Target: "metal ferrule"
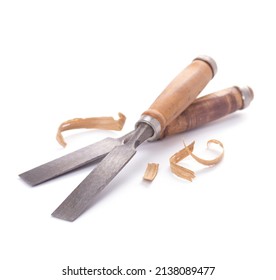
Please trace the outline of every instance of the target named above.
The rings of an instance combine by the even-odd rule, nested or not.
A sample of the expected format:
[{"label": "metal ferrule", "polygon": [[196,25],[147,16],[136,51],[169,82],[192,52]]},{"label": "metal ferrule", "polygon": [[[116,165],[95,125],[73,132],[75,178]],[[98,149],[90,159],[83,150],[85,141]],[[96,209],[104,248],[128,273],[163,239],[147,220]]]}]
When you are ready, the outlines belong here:
[{"label": "metal ferrule", "polygon": [[243,102],[243,107],[240,109],[243,109],[249,106],[249,105],[253,99],[254,97],[254,93],[252,89],[248,86],[244,86],[246,87],[237,87],[241,94]]},{"label": "metal ferrule", "polygon": [[154,132],[153,136],[148,139],[148,141],[154,141],[160,138],[161,130],[161,125],[159,121],[155,118],[147,115],[142,115],[138,122],[135,125],[136,128],[139,124],[140,123],[145,123],[151,126]]},{"label": "metal ferrule", "polygon": [[217,71],[217,65],[214,59],[206,55],[201,55],[197,57],[193,60],[200,60],[205,62],[211,67],[213,74],[213,78],[216,75]]}]

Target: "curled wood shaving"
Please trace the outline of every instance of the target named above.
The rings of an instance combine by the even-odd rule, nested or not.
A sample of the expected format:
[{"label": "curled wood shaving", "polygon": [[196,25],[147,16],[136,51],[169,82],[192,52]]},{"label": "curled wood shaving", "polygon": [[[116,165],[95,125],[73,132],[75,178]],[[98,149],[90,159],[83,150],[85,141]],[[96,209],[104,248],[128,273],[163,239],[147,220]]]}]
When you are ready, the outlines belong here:
[{"label": "curled wood shaving", "polygon": [[212,139],[207,142],[207,148],[209,148],[209,144],[212,143],[219,145],[222,149],[222,151],[219,156],[215,158],[210,160],[206,160],[198,157],[199,156],[194,155],[193,152],[195,142],[192,142],[190,145],[186,146],[184,142],[185,148],[174,154],[170,159],[170,167],[172,172],[179,177],[191,181],[195,178],[195,174],[196,173],[191,170],[177,164],[177,163],[185,158],[190,155],[192,157],[198,162],[204,165],[210,166],[213,165],[218,164],[222,159],[224,155],[224,149],[223,145],[220,141],[213,139]]},{"label": "curled wood shaving", "polygon": [[186,179],[190,181],[195,177],[195,173],[192,171],[177,164],[180,161],[189,155],[189,152],[192,152],[194,148],[194,143],[196,142],[192,142],[188,147],[186,147],[173,155],[170,159],[170,166],[172,173],[173,173],[179,177]]},{"label": "curled wood shaving", "polygon": [[148,163],[143,179],[149,181],[153,181],[156,176],[158,172],[159,164],[155,163]]},{"label": "curled wood shaving", "polygon": [[59,127],[57,133],[56,138],[60,145],[64,147],[67,145],[62,135],[62,132],[67,130],[85,128],[89,129],[93,128],[109,130],[120,130],[123,128],[126,118],[122,113],[118,113],[120,119],[116,120],[112,117],[103,117],[81,118],[76,118],[63,122]]}]

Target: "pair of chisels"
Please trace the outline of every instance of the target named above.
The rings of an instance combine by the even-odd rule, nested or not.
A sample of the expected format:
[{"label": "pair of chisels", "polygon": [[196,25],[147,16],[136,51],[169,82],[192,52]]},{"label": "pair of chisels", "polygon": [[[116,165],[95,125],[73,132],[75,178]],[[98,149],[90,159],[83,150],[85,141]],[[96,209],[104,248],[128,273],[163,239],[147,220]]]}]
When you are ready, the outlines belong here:
[{"label": "pair of chisels", "polygon": [[103,159],[92,171],[73,191],[52,214],[53,217],[69,221],[73,221],[92,205],[94,199],[98,193],[104,189],[136,153],[136,148],[145,141],[154,141],[165,137],[174,134],[192,129],[225,116],[237,110],[247,107],[253,98],[253,91],[248,87],[233,87],[195,99],[217,72],[217,66],[215,61],[208,56],[199,56],[178,75],[165,89],[154,102],[147,111],[143,113],[139,121],[137,122],[133,131],[119,138],[107,138],[57,159],[37,167],[19,175],[25,181],[31,185],[34,186],[100,159]]}]

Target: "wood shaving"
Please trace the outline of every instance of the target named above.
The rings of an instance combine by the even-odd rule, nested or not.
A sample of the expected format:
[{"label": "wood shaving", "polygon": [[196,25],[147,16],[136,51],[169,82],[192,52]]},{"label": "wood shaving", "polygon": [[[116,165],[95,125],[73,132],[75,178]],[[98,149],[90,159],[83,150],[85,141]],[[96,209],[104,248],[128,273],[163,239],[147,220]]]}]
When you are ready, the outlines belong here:
[{"label": "wood shaving", "polygon": [[158,172],[159,164],[155,163],[148,163],[143,179],[149,181],[153,181],[156,176]]},{"label": "wood shaving", "polygon": [[173,173],[179,177],[191,181],[195,178],[195,172],[191,170],[177,164],[179,162],[185,158],[190,155],[190,156],[198,162],[202,164],[207,166],[211,166],[219,163],[222,159],[224,155],[224,149],[223,144],[219,141],[215,139],[212,139],[207,142],[207,148],[209,148],[209,144],[212,143],[219,145],[222,148],[222,152],[215,158],[210,160],[206,160],[199,157],[193,154],[193,151],[195,142],[192,142],[190,145],[186,146],[185,142],[184,144],[185,148],[174,154],[170,159],[170,166],[172,173]]},{"label": "wood shaving", "polygon": [[114,130],[118,131],[122,129],[124,125],[126,118],[122,113],[118,113],[120,119],[116,120],[112,117],[103,117],[81,118],[76,118],[63,122],[59,127],[57,133],[56,138],[60,145],[64,147],[67,145],[62,135],[62,132],[68,130],[84,128],[88,129],[92,129]]}]

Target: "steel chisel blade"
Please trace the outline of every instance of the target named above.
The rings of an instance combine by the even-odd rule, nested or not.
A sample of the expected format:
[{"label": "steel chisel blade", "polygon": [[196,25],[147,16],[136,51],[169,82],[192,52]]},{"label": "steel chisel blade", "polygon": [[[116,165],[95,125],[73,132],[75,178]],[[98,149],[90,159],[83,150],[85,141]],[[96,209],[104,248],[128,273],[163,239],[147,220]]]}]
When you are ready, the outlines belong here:
[{"label": "steel chisel blade", "polygon": [[130,140],[126,143],[116,147],[107,155],[79,185],[64,201],[52,214],[53,217],[69,221],[73,221],[77,218],[87,209],[91,206],[96,195],[106,187],[109,183],[122,169],[131,159],[135,155],[137,146],[138,146],[153,135],[153,130],[148,124],[141,124],[134,132]]},{"label": "steel chisel blade", "polygon": [[52,214],[54,217],[65,220],[69,221],[73,221],[81,215],[86,209],[90,207],[93,200],[96,195],[112,180],[136,153],[134,148],[123,145],[114,148],[94,169],[81,183],[65,200]]},{"label": "steel chisel blade", "polygon": [[122,144],[122,138],[107,138],[88,146],[59,158],[39,166],[34,168],[19,175],[23,180],[32,186],[35,186],[53,178],[57,177],[73,170],[80,167],[90,163],[105,156],[109,152],[116,146]]}]

